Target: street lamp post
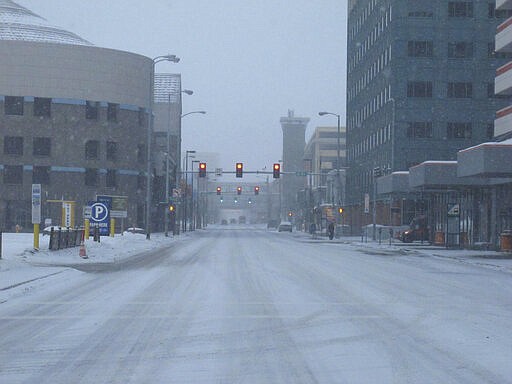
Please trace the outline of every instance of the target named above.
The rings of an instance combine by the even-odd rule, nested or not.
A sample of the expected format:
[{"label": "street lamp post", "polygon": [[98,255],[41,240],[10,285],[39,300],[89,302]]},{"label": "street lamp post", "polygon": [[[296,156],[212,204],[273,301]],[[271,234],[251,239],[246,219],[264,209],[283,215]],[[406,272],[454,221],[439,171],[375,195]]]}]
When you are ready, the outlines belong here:
[{"label": "street lamp post", "polygon": [[[186,232],[187,228],[188,217],[187,216],[188,194],[188,162],[189,154],[193,154],[197,153],[196,152],[195,150],[188,150],[186,151],[185,162],[185,186],[184,197],[183,208],[184,212],[183,223],[183,232]],[[195,157],[192,155],[191,158]]]},{"label": "street lamp post", "polygon": [[[201,162],[198,160],[193,160],[192,163],[192,171],[191,192],[192,196],[191,197],[192,201],[191,210],[191,224],[190,222],[191,227],[190,229],[191,231],[195,230],[196,226],[196,216],[197,208],[195,211],[195,205],[196,203],[194,199],[194,164],[198,164]],[[199,193],[199,185],[198,185],[196,194],[197,193]]]},{"label": "street lamp post", "polygon": [[153,126],[153,116],[154,90],[154,73],[156,64],[163,61],[178,63],[180,60],[176,55],[172,55],[168,55],[158,56],[152,59],[152,65],[150,75],[150,79],[148,103],[148,116],[147,139],[147,158],[146,191],[146,239],[149,241],[151,232],[151,156],[151,146]]},{"label": "street lamp post", "polygon": [[[166,186],[165,188],[166,206],[166,210],[164,224],[164,228],[165,236],[168,237],[168,217],[169,219],[168,204],[170,203],[169,188],[169,174],[170,170],[169,168],[170,146],[171,115],[171,92],[168,95],[168,122],[167,129],[166,146],[167,150],[166,159],[166,171],[165,182]],[[181,110],[181,103],[182,99],[181,94],[184,93],[188,95],[192,95],[194,91],[190,90],[180,90],[179,102]],[[177,157],[179,160],[180,155],[178,147],[176,149]],[[181,132],[178,132],[179,137],[181,138]],[[176,227],[173,231],[176,232]]]}]

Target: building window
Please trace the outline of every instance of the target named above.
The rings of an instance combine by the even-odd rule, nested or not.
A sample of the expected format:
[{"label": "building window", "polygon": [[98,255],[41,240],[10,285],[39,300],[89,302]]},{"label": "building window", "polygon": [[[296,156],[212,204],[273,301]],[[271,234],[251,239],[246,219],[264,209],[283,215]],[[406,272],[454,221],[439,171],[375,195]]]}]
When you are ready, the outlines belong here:
[{"label": "building window", "polygon": [[408,122],[407,131],[407,137],[412,138],[432,138],[433,136],[432,126],[432,122]]},{"label": "building window", "polygon": [[109,103],[108,102],[107,113],[107,120],[111,122],[117,122],[119,106],[119,104]]},{"label": "building window", "polygon": [[117,171],[115,170],[109,169],[108,171],[107,169],[106,180],[106,187],[117,187]]},{"label": "building window", "polygon": [[408,56],[411,57],[432,57],[433,55],[433,42],[431,41],[408,41]]},{"label": "building window", "polygon": [[32,179],[32,183],[38,184],[49,185],[50,183],[50,167],[46,166],[34,166],[33,168]]},{"label": "building window", "polygon": [[50,156],[51,154],[51,138],[45,137],[35,137],[33,140],[33,155],[36,156]]},{"label": "building window", "polygon": [[34,100],[34,107],[33,112],[34,116],[43,117],[50,117],[51,115],[51,105],[52,99],[50,98],[43,98],[35,97]]},{"label": "building window", "polygon": [[7,155],[14,155],[19,156],[23,155],[23,137],[6,136],[5,138],[4,136],[4,154]]},{"label": "building window", "polygon": [[489,139],[493,139],[494,137],[494,123],[489,123],[488,125],[487,123],[486,138]]},{"label": "building window", "polygon": [[144,124],[146,114],[145,113],[145,109],[143,108],[139,108],[138,117],[138,121],[140,127],[141,125],[141,128]]},{"label": "building window", "polygon": [[15,184],[19,185],[23,184],[23,166],[21,165],[8,165],[4,166],[4,175],[3,180],[4,184]]},{"label": "building window", "polygon": [[24,97],[12,96],[5,96],[4,103],[4,109],[5,115],[23,115],[24,113]]},{"label": "building window", "polygon": [[137,149],[137,161],[140,165],[140,163],[144,163],[146,160],[146,155],[145,157],[146,149],[146,145],[144,144],[138,144]]},{"label": "building window", "polygon": [[469,42],[452,42],[448,43],[448,57],[451,58],[472,58],[473,56],[473,43]]},{"label": "building window", "polygon": [[117,142],[109,141],[107,141],[107,154],[106,156],[108,161],[115,161],[117,160],[117,156],[118,148]]},{"label": "building window", "polygon": [[473,17],[473,3],[471,2],[457,1],[452,1],[448,3],[448,16],[451,17],[463,18],[466,17]]},{"label": "building window", "polygon": [[412,81],[407,83],[407,96],[410,97],[431,98],[432,96],[432,82],[426,81]]},{"label": "building window", "polygon": [[86,142],[85,147],[85,156],[86,160],[94,160],[99,158],[99,141],[95,140],[90,140]]},{"label": "building window", "polygon": [[447,126],[447,137],[450,139],[454,138],[457,139],[462,139],[466,138],[468,139],[472,137],[472,125],[473,124],[469,123],[449,122]]},{"label": "building window", "polygon": [[94,186],[94,187],[98,185],[98,170],[95,168],[87,168],[85,171],[85,185],[88,186]]},{"label": "building window", "polygon": [[146,176],[139,174],[137,177],[137,189],[141,190],[145,188],[146,184]]},{"label": "building window", "polygon": [[493,2],[492,3],[488,3],[488,18],[506,19],[512,16],[512,11],[511,9],[507,9],[497,10],[496,8],[496,4],[497,3]]},{"label": "building window", "polygon": [[472,98],[472,83],[458,82],[450,82],[449,84],[448,82],[447,92],[447,96],[450,98]]},{"label": "building window", "polygon": [[99,115],[99,104],[98,102],[90,101],[86,101],[86,119],[95,120],[97,120]]}]

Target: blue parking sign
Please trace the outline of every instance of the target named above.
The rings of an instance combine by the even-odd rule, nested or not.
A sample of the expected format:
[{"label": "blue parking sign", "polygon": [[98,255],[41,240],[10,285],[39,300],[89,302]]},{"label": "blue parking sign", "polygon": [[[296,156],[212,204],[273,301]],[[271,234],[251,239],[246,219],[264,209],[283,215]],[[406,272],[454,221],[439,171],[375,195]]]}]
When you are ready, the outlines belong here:
[{"label": "blue parking sign", "polygon": [[109,235],[110,229],[110,205],[108,201],[96,201],[91,206],[91,222],[94,226],[99,228],[100,234],[105,236]]}]

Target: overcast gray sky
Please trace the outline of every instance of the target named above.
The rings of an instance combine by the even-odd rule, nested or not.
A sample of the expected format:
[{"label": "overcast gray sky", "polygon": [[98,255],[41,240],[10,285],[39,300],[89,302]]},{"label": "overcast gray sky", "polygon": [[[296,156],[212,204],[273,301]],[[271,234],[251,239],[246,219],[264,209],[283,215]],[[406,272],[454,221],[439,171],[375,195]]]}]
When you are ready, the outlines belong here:
[{"label": "overcast gray sky", "polygon": [[282,158],[282,135],[279,119],[292,108],[297,116],[311,117],[306,140],[317,125],[336,125],[335,117],[318,117],[318,111],[325,110],[341,114],[345,121],[346,53],[346,1],[334,0],[57,0],[15,0],[52,23],[77,34],[98,46],[128,51],[151,57],[169,53],[178,55],[181,59],[180,64],[162,63],[157,64],[157,72],[182,73],[183,87],[195,91],[193,96],[184,96],[183,111],[206,110],[208,115],[191,115],[183,118],[183,149],[221,153],[222,168],[234,168],[234,162],[243,161],[246,170],[261,169]]}]

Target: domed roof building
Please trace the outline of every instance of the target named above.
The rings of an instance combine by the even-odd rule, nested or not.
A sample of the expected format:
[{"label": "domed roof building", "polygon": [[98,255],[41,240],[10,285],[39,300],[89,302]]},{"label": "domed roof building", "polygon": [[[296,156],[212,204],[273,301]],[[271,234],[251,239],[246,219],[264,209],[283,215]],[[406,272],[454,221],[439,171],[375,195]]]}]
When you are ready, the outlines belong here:
[{"label": "domed roof building", "polygon": [[[16,224],[31,230],[31,184],[42,184],[42,220],[51,219],[53,224],[80,225],[84,206],[98,195],[127,196],[125,224],[143,226],[144,220],[148,110],[153,67],[152,59],[133,53],[97,47],[75,34],[51,25],[43,18],[10,0],[0,0],[0,109],[0,229],[11,230]],[[73,223],[61,221],[61,205],[58,201],[72,202],[76,219]]]}]

